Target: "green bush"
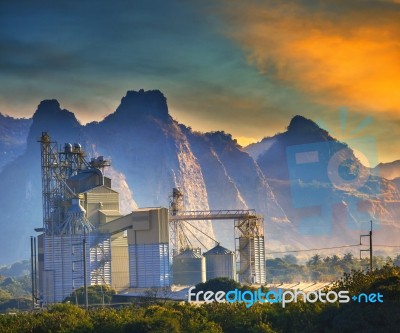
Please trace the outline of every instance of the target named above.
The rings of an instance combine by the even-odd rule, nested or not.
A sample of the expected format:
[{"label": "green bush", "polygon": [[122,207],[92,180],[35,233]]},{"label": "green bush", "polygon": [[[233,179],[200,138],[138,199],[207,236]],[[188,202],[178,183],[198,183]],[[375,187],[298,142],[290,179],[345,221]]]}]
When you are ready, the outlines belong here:
[{"label": "green bush", "polygon": [[[199,305],[187,303],[170,303],[159,305],[136,306],[132,305],[117,309],[106,307],[86,310],[70,304],[58,304],[38,312],[0,315],[0,333],[18,333],[22,332],[41,333],[69,332],[74,333],[114,333],[145,332],[220,333],[225,332],[244,333],[313,332],[317,333],[352,332],[397,332],[400,325],[400,268],[388,264],[382,268],[369,273],[357,271],[347,274],[334,285],[335,290],[349,290],[350,294],[364,292],[381,292],[384,296],[384,303],[363,303],[352,302],[340,304],[298,302],[288,304],[283,309],[281,304],[257,303],[249,308],[243,303],[214,303]],[[206,286],[210,291],[212,286],[219,289],[224,281],[214,281],[211,286]],[[235,289],[237,285],[228,280],[225,285]]]}]

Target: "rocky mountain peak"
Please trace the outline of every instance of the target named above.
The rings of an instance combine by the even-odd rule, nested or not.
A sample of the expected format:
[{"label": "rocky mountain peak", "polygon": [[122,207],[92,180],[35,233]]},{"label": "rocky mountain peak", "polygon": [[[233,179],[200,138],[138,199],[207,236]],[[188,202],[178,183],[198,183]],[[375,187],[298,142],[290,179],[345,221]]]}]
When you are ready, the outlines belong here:
[{"label": "rocky mountain peak", "polygon": [[239,147],[236,140],[232,138],[232,135],[223,131],[216,131],[212,132],[209,132],[204,134],[209,141],[217,152],[220,153],[224,150],[227,150],[238,149]]},{"label": "rocky mountain peak", "polygon": [[322,129],[313,121],[300,115],[295,115],[291,120],[287,129],[289,133],[296,134],[296,135],[301,134],[313,134],[318,133],[325,136],[328,136],[328,132]]},{"label": "rocky mountain peak", "polygon": [[59,102],[55,99],[48,99],[50,100],[45,100],[41,101],[37,108],[37,109],[33,116],[33,120],[35,121],[48,117],[53,117],[60,114],[62,110],[61,110]]},{"label": "rocky mountain peak", "polygon": [[37,109],[33,116],[33,122],[42,121],[65,121],[72,122],[78,124],[80,124],[73,113],[65,109],[61,109],[59,102],[55,99],[45,100],[41,101],[37,108]]},{"label": "rocky mountain peak", "polygon": [[33,116],[27,142],[29,148],[35,147],[37,139],[38,139],[43,131],[48,131],[54,140],[61,142],[65,140],[79,137],[79,132],[81,125],[73,113],[67,110],[61,108],[59,102],[53,98],[49,100],[43,100],[39,105]]},{"label": "rocky mountain peak", "polygon": [[322,142],[336,140],[332,137],[331,137],[327,131],[321,128],[313,121],[302,116],[298,115],[293,117],[289,124],[287,128],[287,132],[283,132],[285,133],[279,138],[286,142],[287,145],[306,143]]},{"label": "rocky mountain peak", "polygon": [[114,114],[110,115],[109,117],[121,118],[125,120],[134,120],[149,117],[153,117],[162,120],[167,121],[170,117],[168,112],[167,101],[164,95],[158,90],[154,90],[144,91],[142,88],[138,91],[128,91],[126,95],[122,98],[121,103]]}]

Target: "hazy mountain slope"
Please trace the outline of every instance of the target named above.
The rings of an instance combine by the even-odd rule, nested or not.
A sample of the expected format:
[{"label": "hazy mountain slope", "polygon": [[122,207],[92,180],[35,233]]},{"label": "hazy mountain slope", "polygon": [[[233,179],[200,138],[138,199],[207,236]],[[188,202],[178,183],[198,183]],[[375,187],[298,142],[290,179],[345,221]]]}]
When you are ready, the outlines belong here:
[{"label": "hazy mountain slope", "polygon": [[257,160],[259,156],[269,149],[273,144],[276,140],[275,137],[267,137],[256,143],[253,143],[245,147],[244,150],[255,160]]},{"label": "hazy mountain slope", "polygon": [[[394,244],[400,235],[398,218],[400,211],[399,179],[389,180],[369,174],[369,170],[361,165],[347,145],[337,141],[312,121],[298,115],[292,119],[287,131],[248,147],[249,153],[239,146],[231,136],[223,132],[197,133],[178,123],[169,115],[166,99],[160,91],[129,91],[115,112],[100,121],[81,126],[72,112],[62,109],[56,100],[43,101],[35,112],[27,139],[25,152],[9,161],[0,172],[0,185],[3,190],[0,195],[2,253],[0,263],[8,263],[28,256],[29,236],[33,234],[33,228],[42,225],[40,146],[37,140],[43,131],[47,131],[59,144],[81,142],[89,157],[101,155],[111,159],[112,167],[107,172],[113,179],[113,186],[121,192],[122,209],[126,213],[136,206],[168,206],[172,187],[180,186],[185,194],[185,206],[187,210],[228,209],[254,208],[265,217],[266,246],[268,250],[318,247],[358,242],[360,232],[365,230],[369,220],[374,220],[374,241]],[[198,222],[197,226],[212,237],[216,236],[226,246],[233,248],[233,221],[218,223]],[[21,122],[11,122],[8,138],[18,137],[16,130]],[[208,238],[195,231],[202,242],[213,245]],[[356,186],[353,180],[359,178],[365,180]],[[16,144],[22,146],[23,131]],[[0,163],[7,161],[1,156]],[[341,162],[332,165],[332,160]]]},{"label": "hazy mountain slope", "polygon": [[43,131],[48,131],[52,139],[62,145],[66,142],[80,142],[83,138],[83,128],[77,120],[73,113],[62,109],[56,100],[47,100],[40,103],[33,117],[27,140],[25,153],[6,165],[0,173],[0,187],[7,190],[0,192],[0,209],[2,216],[0,222],[2,230],[0,237],[2,248],[0,259],[0,263],[9,263],[19,259],[28,257],[29,243],[29,237],[35,234],[33,228],[42,226],[42,191],[40,159],[40,146],[37,141]]},{"label": "hazy mountain slope", "polygon": [[0,263],[8,263],[18,259],[28,257],[29,240],[29,236],[34,234],[33,227],[42,227],[42,208],[41,185],[40,152],[40,146],[36,141],[40,136],[42,131],[57,128],[57,136],[53,136],[63,142],[68,138],[79,137],[80,125],[73,114],[68,111],[61,109],[57,101],[52,100],[41,102],[32,119],[32,124],[29,132],[26,151],[16,159],[5,166],[0,174],[0,186],[3,190],[0,194],[0,211],[2,212],[0,240],[2,244],[2,250],[0,256]]},{"label": "hazy mountain slope", "polygon": [[372,173],[377,175],[378,176],[391,180],[400,177],[400,160],[398,160],[388,163],[382,163],[378,164],[375,168],[372,169]]},{"label": "hazy mountain slope", "polygon": [[4,165],[13,160],[18,156],[23,153],[26,147],[27,138],[32,119],[17,119],[7,116],[5,116],[0,113],[0,170]]},{"label": "hazy mountain slope", "polygon": [[336,140],[310,120],[300,116],[296,116],[291,121],[287,131],[274,137],[275,142],[263,153],[258,156],[257,163],[267,178],[279,203],[296,227],[298,234],[298,239],[304,242],[312,240],[316,244],[340,244],[344,242],[356,243],[359,233],[367,229],[369,220],[373,220],[377,231],[376,236],[382,242],[393,242],[400,234],[400,226],[397,220],[400,212],[400,198],[398,188],[392,183],[371,174],[369,170],[361,164],[347,145]]}]

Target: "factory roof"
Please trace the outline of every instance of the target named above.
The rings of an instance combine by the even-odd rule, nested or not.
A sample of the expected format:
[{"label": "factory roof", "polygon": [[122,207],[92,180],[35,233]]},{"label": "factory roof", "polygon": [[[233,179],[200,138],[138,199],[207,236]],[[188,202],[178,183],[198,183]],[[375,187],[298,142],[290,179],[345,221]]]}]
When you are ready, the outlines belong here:
[{"label": "factory roof", "polygon": [[192,249],[188,249],[186,250],[180,254],[176,256],[175,255],[175,259],[188,258],[202,258],[202,255],[199,254],[195,252],[196,251]]},{"label": "factory roof", "polygon": [[275,290],[279,289],[286,290],[296,290],[308,292],[321,290],[328,287],[332,286],[333,282],[299,282],[295,283],[280,283],[268,284],[267,287],[271,290]]},{"label": "factory roof", "polygon": [[98,186],[91,188],[80,193],[118,193],[118,192],[104,185],[98,185]]},{"label": "factory roof", "polygon": [[88,178],[94,176],[92,175],[97,175],[97,172],[94,170],[88,169],[90,170],[85,170],[81,171],[78,173],[74,175],[67,179],[70,180],[84,180]]},{"label": "factory roof", "polygon": [[233,252],[226,248],[218,244],[218,245],[208,251],[204,253],[205,257],[207,255],[216,255],[229,254],[233,254]]}]

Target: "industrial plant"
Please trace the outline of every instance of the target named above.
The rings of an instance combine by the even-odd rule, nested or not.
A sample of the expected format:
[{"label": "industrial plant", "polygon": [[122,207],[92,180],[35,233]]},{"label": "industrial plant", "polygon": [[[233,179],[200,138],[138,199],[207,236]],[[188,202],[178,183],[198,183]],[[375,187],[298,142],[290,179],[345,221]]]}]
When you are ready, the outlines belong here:
[{"label": "industrial plant", "polygon": [[[65,144],[62,149],[57,142],[52,141],[48,133],[43,132],[40,138],[43,206],[43,226],[34,230],[40,234],[31,238],[33,298],[46,304],[61,302],[79,288],[92,285],[108,285],[120,292],[128,290],[142,290],[148,288],[161,288],[173,285],[190,286],[218,277],[226,277],[247,284],[265,284],[264,232],[263,218],[253,210],[230,210],[186,211],[184,203],[184,189],[177,187],[173,188],[168,208],[158,207],[136,209],[126,216],[120,213],[119,193],[112,188],[112,180],[104,175],[104,169],[111,163],[102,156],[87,160],[80,144]],[[193,221],[211,221],[231,220],[235,248],[230,250],[222,246],[219,242],[203,232]],[[199,238],[200,234],[211,239],[215,246],[208,249]]]}]

